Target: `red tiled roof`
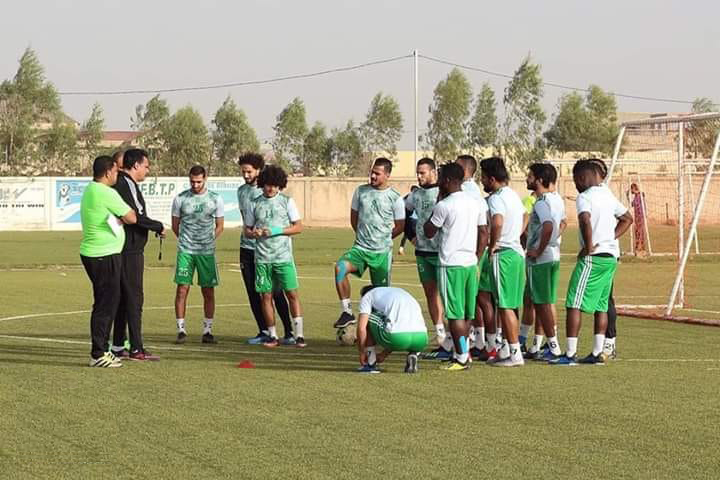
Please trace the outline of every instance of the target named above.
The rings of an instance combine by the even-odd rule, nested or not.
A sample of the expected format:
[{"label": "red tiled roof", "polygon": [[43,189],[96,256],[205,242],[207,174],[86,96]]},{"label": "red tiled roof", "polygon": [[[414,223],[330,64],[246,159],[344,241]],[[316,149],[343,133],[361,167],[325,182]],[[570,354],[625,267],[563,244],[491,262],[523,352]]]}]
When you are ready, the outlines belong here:
[{"label": "red tiled roof", "polygon": [[133,131],[103,131],[103,141],[110,141],[129,142],[141,135],[141,132]]}]

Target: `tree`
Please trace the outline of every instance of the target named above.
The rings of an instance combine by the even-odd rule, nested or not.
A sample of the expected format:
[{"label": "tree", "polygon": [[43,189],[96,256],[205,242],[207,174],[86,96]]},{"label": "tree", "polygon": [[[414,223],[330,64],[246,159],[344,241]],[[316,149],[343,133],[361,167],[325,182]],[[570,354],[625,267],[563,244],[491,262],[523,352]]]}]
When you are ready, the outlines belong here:
[{"label": "tree", "polygon": [[446,78],[438,83],[434,91],[433,103],[429,107],[430,118],[428,122],[428,131],[425,137],[425,142],[434,151],[435,160],[454,160],[462,147],[467,144],[467,134],[466,125],[470,112],[470,105],[472,98],[472,88],[464,74],[455,67]]},{"label": "tree", "polygon": [[362,172],[364,160],[362,142],[359,130],[351,119],[343,129],[333,129],[328,143],[330,165],[328,172],[339,176],[358,175],[363,175],[367,173],[367,168]]},{"label": "tree", "polygon": [[168,120],[166,125],[162,130],[162,135],[160,139],[167,153],[161,165],[162,173],[166,175],[185,176],[194,164],[206,165],[209,159],[211,150],[210,140],[207,127],[206,127],[200,114],[189,105],[174,113]]},{"label": "tree", "polygon": [[53,85],[46,79],[44,69],[34,51],[27,47],[19,61],[19,67],[13,80],[4,80],[0,86],[0,143],[6,170],[10,172],[18,172],[20,168],[40,158],[36,136],[40,128],[47,128],[61,111],[59,97]]},{"label": "tree", "polygon": [[505,112],[505,119],[503,123],[501,146],[507,161],[523,167],[544,158],[544,142],[541,133],[546,117],[540,103],[543,95],[540,65],[532,63],[532,58],[528,55],[517,70],[505,90],[503,100]]},{"label": "tree", "polygon": [[300,98],[296,97],[288,104],[276,118],[276,124],[274,128],[275,135],[272,141],[275,159],[276,163],[290,173],[297,167],[303,165],[303,154],[305,139],[308,133],[308,128],[306,118],[306,110],[303,102]]},{"label": "tree", "polygon": [[259,150],[259,144],[256,133],[250,125],[243,110],[238,109],[234,101],[228,96],[216,113],[212,122],[214,126],[212,133],[212,138],[214,158],[210,169],[217,175],[227,175],[233,171],[232,166],[240,154],[247,152],[255,152]]},{"label": "tree", "polygon": [[558,110],[551,127],[544,134],[548,146],[562,152],[598,152],[608,155],[612,153],[619,130],[617,123],[617,108],[614,96],[606,93],[599,87],[591,85],[585,98],[576,92],[565,95],[559,101]]},{"label": "tree", "polygon": [[481,91],[476,99],[474,112],[470,121],[468,131],[468,146],[476,153],[496,143],[498,131],[497,124],[495,93],[487,82],[482,85]]},{"label": "tree", "polygon": [[77,161],[78,153],[78,133],[75,124],[66,120],[62,114],[57,114],[53,120],[52,126],[48,129],[41,132],[38,136],[39,149],[42,153],[43,160],[45,166],[43,174],[64,175],[78,173],[80,169],[80,165]]},{"label": "tree", "polygon": [[[85,159],[89,160],[88,166],[100,152],[100,144],[102,140],[105,122],[104,120],[102,107],[96,102],[92,108],[89,118],[83,124],[81,128],[80,137],[82,141]],[[82,172],[86,166],[83,161],[79,167]]]},{"label": "tree", "polygon": [[394,157],[397,153],[397,143],[400,139],[402,135],[403,125],[403,121],[398,102],[391,96],[383,96],[382,92],[378,92],[373,99],[365,119],[360,128],[365,150],[368,153],[372,155],[375,152],[386,152],[390,157]]},{"label": "tree", "polygon": [[[720,130],[720,121],[716,120],[709,120],[707,121],[689,123],[686,128],[686,134],[685,136],[687,145],[686,150],[691,153],[696,158],[710,158],[713,150],[716,138]],[[712,99],[705,97],[701,97],[694,100],[691,111],[694,114],[710,113],[718,110],[718,105],[713,103]]]},{"label": "tree", "polygon": [[327,175],[330,164],[330,145],[325,126],[321,122],[316,122],[310,130],[305,140],[302,170],[304,176],[311,176],[321,174]]},{"label": "tree", "polygon": [[144,105],[137,105],[135,112],[135,116],[131,118],[131,125],[134,130],[141,132],[138,140],[150,155],[153,162],[159,165],[167,164],[170,161],[166,158],[167,149],[163,142],[164,131],[168,124],[170,117],[170,110],[166,100],[162,99],[157,95],[152,98]]}]

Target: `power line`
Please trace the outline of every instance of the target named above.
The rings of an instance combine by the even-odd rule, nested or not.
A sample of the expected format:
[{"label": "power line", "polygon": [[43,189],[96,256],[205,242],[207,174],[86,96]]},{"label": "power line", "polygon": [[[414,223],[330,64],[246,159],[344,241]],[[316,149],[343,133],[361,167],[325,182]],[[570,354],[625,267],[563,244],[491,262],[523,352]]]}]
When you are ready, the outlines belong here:
[{"label": "power line", "polygon": [[[479,72],[492,76],[512,79],[514,75],[491,71],[486,69],[460,64],[446,60],[432,57],[420,54],[419,57],[437,63],[456,67],[467,70]],[[686,104],[693,105],[693,101],[673,99],[651,97],[611,92],[607,92],[617,97],[669,103]],[[561,84],[553,82],[542,82],[543,85],[568,90],[587,93],[590,89]]]},{"label": "power line", "polygon": [[371,66],[389,63],[412,57],[412,54],[363,63],[350,66],[333,68],[315,72],[302,74],[297,74],[260,80],[242,81],[215,85],[172,88],[154,89],[127,90],[111,91],[79,91],[59,92],[60,95],[67,96],[83,96],[90,95],[99,96],[120,95],[143,94],[171,93],[176,92],[208,90],[274,83],[289,80],[301,79],[315,77],[335,73],[351,71]]}]

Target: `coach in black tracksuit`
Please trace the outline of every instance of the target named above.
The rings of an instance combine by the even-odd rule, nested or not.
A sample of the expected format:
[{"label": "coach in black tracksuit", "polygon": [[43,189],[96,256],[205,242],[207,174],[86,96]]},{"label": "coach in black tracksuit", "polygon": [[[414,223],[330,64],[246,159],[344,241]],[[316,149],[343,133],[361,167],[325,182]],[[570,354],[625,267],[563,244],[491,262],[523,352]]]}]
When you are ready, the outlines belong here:
[{"label": "coach in black tracksuit", "polygon": [[119,172],[117,181],[114,187],[125,202],[135,210],[137,217],[137,224],[125,226],[125,241],[122,253],[121,300],[114,323],[113,336],[113,352],[117,355],[123,353],[124,349],[126,325],[129,331],[130,343],[130,358],[137,360],[158,360],[144,349],[142,335],[142,310],[144,298],[143,288],[144,248],[147,242],[149,230],[164,237],[164,227],[161,222],[151,219],[147,216],[145,200],[137,183],[144,181],[149,171],[148,153],[140,149],[130,149],[123,154],[123,170]]}]

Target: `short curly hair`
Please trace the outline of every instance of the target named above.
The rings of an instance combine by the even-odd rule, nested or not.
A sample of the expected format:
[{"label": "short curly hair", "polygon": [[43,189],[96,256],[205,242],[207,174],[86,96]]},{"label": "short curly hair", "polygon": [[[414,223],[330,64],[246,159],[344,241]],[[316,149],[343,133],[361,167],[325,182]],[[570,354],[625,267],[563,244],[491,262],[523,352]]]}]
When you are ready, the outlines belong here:
[{"label": "short curly hair", "polygon": [[264,187],[265,185],[276,186],[283,190],[287,185],[287,175],[281,167],[274,165],[267,165],[260,173],[258,177],[257,183],[260,188]]},{"label": "short curly hair", "polygon": [[254,169],[258,170],[262,170],[265,164],[263,156],[261,154],[248,152],[243,154],[239,156],[237,163],[241,166],[245,164],[251,165]]}]

